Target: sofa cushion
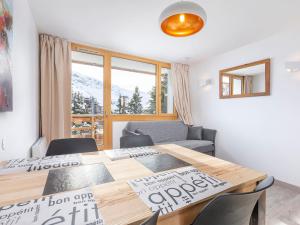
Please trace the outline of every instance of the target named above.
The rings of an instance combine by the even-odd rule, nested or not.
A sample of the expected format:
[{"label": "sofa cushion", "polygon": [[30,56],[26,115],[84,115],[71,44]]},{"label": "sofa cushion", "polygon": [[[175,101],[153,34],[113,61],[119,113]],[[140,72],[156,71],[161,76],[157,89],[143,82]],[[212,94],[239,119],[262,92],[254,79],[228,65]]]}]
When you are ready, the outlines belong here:
[{"label": "sofa cushion", "polygon": [[152,139],[155,143],[180,141],[185,140],[186,140],[187,136],[188,128],[182,121],[149,121],[143,122],[145,121],[141,121],[137,122],[128,122],[126,128],[131,131],[135,131],[137,129],[146,135],[150,135]]},{"label": "sofa cushion", "polygon": [[[174,144],[191,149],[199,151],[199,152],[209,152],[214,150],[213,142],[205,140],[186,140],[182,141],[169,142],[161,143],[155,143],[160,145],[165,144]],[[203,148],[203,151],[202,150]]]},{"label": "sofa cushion", "polygon": [[187,140],[202,140],[202,128],[204,127],[199,126],[197,127],[188,127],[188,133]]}]

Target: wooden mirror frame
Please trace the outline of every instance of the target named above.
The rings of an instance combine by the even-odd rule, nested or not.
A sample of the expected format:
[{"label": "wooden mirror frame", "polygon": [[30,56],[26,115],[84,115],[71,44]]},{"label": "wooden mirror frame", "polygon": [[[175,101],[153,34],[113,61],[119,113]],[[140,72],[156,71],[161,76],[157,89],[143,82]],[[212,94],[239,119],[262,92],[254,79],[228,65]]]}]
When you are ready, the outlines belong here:
[{"label": "wooden mirror frame", "polygon": [[[219,97],[220,99],[237,98],[249,97],[264,96],[269,96],[270,94],[270,69],[271,59],[266,59],[262,60],[234,67],[222,70],[219,73]],[[230,87],[230,93],[228,96],[224,96],[223,93],[222,83],[224,75],[225,76],[229,76],[228,74],[224,74],[226,73],[237,70],[254,66],[260,65],[264,64],[265,66],[265,92],[261,92],[248,94],[234,95],[231,92],[232,87],[231,89]],[[232,84],[232,80],[230,83]]]}]

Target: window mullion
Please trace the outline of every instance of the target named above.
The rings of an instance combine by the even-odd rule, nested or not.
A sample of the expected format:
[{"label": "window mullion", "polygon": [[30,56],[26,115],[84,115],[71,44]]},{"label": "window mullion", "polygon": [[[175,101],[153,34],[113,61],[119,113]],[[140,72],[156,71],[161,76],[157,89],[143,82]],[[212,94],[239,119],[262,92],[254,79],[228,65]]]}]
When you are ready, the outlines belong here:
[{"label": "window mullion", "polygon": [[110,148],[112,144],[112,129],[111,110],[111,54],[109,53],[105,53],[104,58],[104,86],[103,90],[104,100],[104,125],[105,129],[104,136],[105,140],[104,142],[105,148]]},{"label": "window mullion", "polygon": [[161,113],[161,65],[159,64],[157,64],[156,69],[156,115],[158,115],[158,117]]}]

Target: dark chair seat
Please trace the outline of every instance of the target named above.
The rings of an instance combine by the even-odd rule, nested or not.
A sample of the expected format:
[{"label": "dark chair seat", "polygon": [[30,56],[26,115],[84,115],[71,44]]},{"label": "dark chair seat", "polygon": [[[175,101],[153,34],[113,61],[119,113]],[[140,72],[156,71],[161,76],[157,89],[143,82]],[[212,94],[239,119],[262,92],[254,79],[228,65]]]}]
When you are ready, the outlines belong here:
[{"label": "dark chair seat", "polygon": [[263,191],[272,186],[274,182],[274,177],[269,177],[261,182],[253,192],[245,193],[230,193],[221,195],[217,197],[208,204],[195,219],[192,225],[245,225],[250,223],[250,219],[254,208]]},{"label": "dark chair seat", "polygon": [[157,223],[157,222],[159,215],[160,211],[157,211],[157,212],[153,214],[150,218],[141,224],[142,225],[156,225]]},{"label": "dark chair seat", "polygon": [[123,148],[129,148],[140,147],[149,146],[153,146],[154,144],[151,137],[148,135],[136,135],[132,136],[124,136],[120,138],[120,147]]},{"label": "dark chair seat", "polygon": [[94,152],[98,150],[97,147],[95,140],[92,138],[71,138],[67,139],[58,139],[51,141],[47,151],[46,156],[60,155],[69,154],[81,153],[88,152]]}]

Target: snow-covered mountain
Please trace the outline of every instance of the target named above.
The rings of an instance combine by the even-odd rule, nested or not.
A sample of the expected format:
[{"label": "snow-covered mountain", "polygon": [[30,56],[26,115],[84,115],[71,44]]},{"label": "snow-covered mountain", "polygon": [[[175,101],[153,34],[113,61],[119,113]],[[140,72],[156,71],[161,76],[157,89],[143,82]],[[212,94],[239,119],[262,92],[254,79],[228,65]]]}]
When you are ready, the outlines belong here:
[{"label": "snow-covered mountain", "polygon": [[[78,73],[73,73],[72,80],[72,92],[79,92],[85,97],[87,97],[94,96],[100,104],[101,105],[103,106],[103,82],[99,80],[97,80],[86,75]],[[134,92],[133,90],[128,90],[120,87],[116,85],[112,85],[112,98],[113,106],[112,110],[114,110],[114,107],[117,103],[120,94],[123,96],[128,96],[129,101],[130,100]],[[147,93],[140,91],[140,95],[142,96],[142,103],[144,110],[147,106],[149,101],[150,96],[149,93]]]}]

